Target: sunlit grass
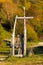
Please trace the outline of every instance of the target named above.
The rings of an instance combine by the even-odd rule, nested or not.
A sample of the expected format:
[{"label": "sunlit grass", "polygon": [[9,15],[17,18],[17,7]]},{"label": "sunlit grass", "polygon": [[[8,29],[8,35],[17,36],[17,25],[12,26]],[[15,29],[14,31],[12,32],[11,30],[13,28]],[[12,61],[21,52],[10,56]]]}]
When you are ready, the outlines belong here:
[{"label": "sunlit grass", "polygon": [[39,65],[43,64],[43,54],[42,56],[38,55],[33,55],[35,56],[29,57],[17,58],[12,56],[10,57],[5,61],[0,64],[4,65],[30,65],[28,64],[33,65]]},{"label": "sunlit grass", "polygon": [[29,48],[29,47],[37,45],[39,42],[38,41],[36,42],[27,42],[27,48]]}]

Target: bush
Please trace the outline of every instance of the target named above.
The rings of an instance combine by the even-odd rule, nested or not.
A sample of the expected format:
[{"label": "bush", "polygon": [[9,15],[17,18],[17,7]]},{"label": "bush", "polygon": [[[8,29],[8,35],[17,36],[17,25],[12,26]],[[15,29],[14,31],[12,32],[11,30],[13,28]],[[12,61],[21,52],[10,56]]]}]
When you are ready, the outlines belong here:
[{"label": "bush", "polygon": [[5,39],[10,39],[11,35],[11,34],[4,29],[0,23],[0,44],[3,43],[4,38]]},{"label": "bush", "polygon": [[27,40],[30,41],[34,41],[38,40],[37,34],[36,33],[33,28],[31,28],[28,24],[27,26]]}]

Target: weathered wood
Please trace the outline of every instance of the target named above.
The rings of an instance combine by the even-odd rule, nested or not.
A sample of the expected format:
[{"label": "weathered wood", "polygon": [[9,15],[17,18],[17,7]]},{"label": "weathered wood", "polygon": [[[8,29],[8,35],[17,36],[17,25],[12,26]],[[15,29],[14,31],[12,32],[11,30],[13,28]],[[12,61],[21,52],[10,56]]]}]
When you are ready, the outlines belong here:
[{"label": "weathered wood", "polygon": [[43,46],[43,42],[40,42],[36,45],[30,47],[34,47]]},{"label": "weathered wood", "polygon": [[23,55],[21,54],[17,55],[19,54],[13,56],[18,57],[23,57]]}]

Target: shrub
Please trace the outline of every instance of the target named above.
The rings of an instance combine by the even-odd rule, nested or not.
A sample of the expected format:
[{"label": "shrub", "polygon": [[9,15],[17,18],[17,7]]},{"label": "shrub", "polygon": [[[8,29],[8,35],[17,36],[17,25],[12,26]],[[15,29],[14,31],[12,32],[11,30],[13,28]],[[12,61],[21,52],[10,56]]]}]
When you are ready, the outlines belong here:
[{"label": "shrub", "polygon": [[34,41],[38,40],[38,38],[36,33],[33,28],[28,25],[27,26],[27,40],[30,41]]},{"label": "shrub", "polygon": [[4,29],[0,23],[0,42],[1,44],[2,40],[7,39],[9,39],[11,35],[11,34]]}]

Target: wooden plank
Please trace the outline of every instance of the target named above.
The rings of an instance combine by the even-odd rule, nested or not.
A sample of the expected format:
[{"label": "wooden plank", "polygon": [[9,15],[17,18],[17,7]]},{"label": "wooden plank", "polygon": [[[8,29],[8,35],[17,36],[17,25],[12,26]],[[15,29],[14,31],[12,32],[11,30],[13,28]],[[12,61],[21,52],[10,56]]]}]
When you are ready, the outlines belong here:
[{"label": "wooden plank", "polygon": [[13,55],[16,57],[23,57],[23,55],[21,54],[17,55]]}]

